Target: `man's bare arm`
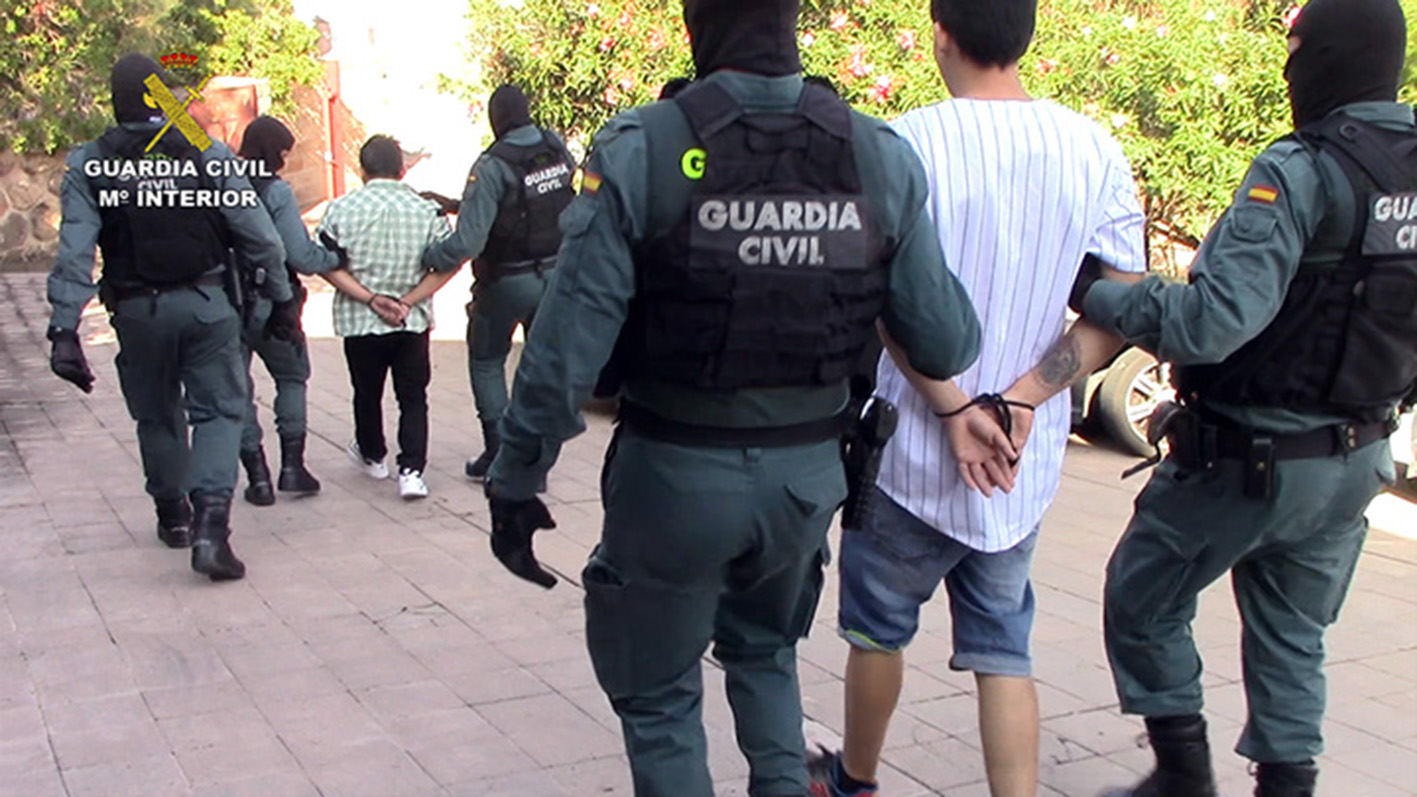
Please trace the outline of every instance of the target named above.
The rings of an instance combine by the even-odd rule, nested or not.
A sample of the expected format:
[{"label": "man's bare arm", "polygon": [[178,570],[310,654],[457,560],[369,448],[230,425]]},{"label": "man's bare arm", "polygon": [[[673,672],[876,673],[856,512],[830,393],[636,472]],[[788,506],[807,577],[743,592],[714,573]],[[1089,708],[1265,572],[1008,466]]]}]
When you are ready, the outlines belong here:
[{"label": "man's bare arm", "polygon": [[[1125,340],[1081,318],[1057,340],[1035,367],[1023,375],[1003,394],[1005,398],[1036,406],[1040,405],[1109,361],[1124,345]],[[1144,275],[1119,271],[1103,266],[1103,279],[1130,283],[1139,282]]]},{"label": "man's bare arm", "polygon": [[426,273],[417,285],[401,297],[400,301],[405,305],[411,307],[431,297],[456,275],[458,268],[444,272],[432,271]]},{"label": "man's bare arm", "polygon": [[339,291],[354,300],[367,305],[376,295],[367,288],[346,268],[340,268],[329,271],[320,276]]}]

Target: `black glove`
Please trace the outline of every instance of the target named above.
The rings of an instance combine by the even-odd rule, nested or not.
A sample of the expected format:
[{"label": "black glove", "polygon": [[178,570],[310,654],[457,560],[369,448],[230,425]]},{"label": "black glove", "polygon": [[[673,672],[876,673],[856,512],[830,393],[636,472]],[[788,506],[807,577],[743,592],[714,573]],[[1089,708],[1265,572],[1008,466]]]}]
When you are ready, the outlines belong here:
[{"label": "black glove", "polygon": [[52,372],[61,378],[70,382],[86,393],[91,393],[95,379],[84,354],[76,331],[51,328],[46,335],[52,343],[50,363]]},{"label": "black glove", "polygon": [[460,205],[459,201],[437,193],[432,191],[424,191],[419,193],[419,197],[433,202],[439,206],[439,211],[440,215],[446,215],[458,212]]},{"label": "black glove", "polygon": [[554,587],[558,580],[537,562],[532,549],[532,537],[537,530],[556,528],[556,524],[544,503],[536,497],[526,500],[513,500],[500,498],[491,493],[489,488],[488,496],[492,519],[491,547],[495,557],[513,574],[547,589]]},{"label": "black glove", "polygon": [[1084,314],[1084,301],[1088,291],[1095,283],[1103,278],[1103,261],[1091,254],[1086,254],[1080,267],[1079,272],[1071,291],[1068,303],[1069,308],[1080,314]]},{"label": "black glove", "polygon": [[263,334],[265,338],[285,341],[298,346],[303,344],[304,338],[301,326],[301,303],[297,297],[293,297],[289,300],[273,304],[269,318],[263,327]]},{"label": "black glove", "polygon": [[338,261],[338,268],[348,268],[349,264],[348,254],[327,231],[320,231],[318,236],[321,243],[325,248],[337,255]]}]

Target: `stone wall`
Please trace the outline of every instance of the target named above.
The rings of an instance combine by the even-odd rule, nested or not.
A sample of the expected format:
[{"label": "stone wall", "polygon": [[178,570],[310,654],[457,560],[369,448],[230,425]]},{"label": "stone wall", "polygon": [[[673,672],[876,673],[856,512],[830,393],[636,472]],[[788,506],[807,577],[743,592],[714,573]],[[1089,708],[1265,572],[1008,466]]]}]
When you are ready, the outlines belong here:
[{"label": "stone wall", "polygon": [[0,154],[0,268],[22,267],[40,263],[47,265],[56,252],[60,215],[59,190],[64,173],[62,155],[17,155],[3,150]]}]

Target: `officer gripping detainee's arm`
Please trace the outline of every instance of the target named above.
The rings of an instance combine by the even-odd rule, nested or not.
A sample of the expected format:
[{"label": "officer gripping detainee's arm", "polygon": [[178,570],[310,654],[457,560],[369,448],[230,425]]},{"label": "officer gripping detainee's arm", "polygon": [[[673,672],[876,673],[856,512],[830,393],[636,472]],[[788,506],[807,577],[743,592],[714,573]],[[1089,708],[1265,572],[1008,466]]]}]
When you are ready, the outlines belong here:
[{"label": "officer gripping detainee's arm", "polygon": [[456,270],[465,261],[479,257],[487,246],[504,199],[517,190],[515,173],[503,159],[495,156],[499,146],[506,147],[508,135],[523,128],[533,128],[528,99],[519,87],[508,84],[499,87],[489,99],[489,117],[496,143],[479,157],[470,170],[458,211],[458,221],[454,234],[424,251],[424,266],[436,271]]},{"label": "officer gripping detainee's arm", "polygon": [[[583,192],[561,218],[565,238],[549,292],[524,350],[511,408],[502,423],[503,451],[489,476],[491,496],[534,503],[535,489],[556,458],[561,443],[584,430],[578,407],[589,394],[621,331],[635,286],[632,246],[644,234],[651,214],[645,137],[637,117],[624,114],[599,133],[587,164]],[[881,233],[897,243],[890,267],[882,320],[916,369],[936,378],[948,378],[964,370],[978,355],[980,336],[978,321],[964,288],[944,264],[937,236],[925,208],[927,188],[922,166],[913,151],[885,124],[871,119],[857,133],[870,139],[876,161],[859,169],[870,190],[882,196],[883,216],[895,225]],[[519,533],[529,539],[529,529]]]}]

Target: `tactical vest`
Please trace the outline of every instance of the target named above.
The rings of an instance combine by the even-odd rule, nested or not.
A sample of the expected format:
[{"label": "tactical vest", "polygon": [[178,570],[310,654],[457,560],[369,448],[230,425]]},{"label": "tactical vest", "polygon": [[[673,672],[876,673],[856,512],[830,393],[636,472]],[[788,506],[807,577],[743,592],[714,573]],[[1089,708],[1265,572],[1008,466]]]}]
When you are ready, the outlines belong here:
[{"label": "tactical vest", "polygon": [[[170,177],[101,176],[90,178],[102,224],[98,242],[104,258],[103,279],[115,287],[159,287],[189,284],[224,264],[226,256],[226,225],[218,207],[182,207],[166,201],[152,202],[153,191],[213,190],[213,180],[205,173],[200,151],[172,131],[162,137],[149,153],[143,153],[153,134],[112,127],[95,142],[103,161],[127,161],[135,164],[143,160],[191,163]],[[111,205],[102,198],[121,195],[112,192],[121,192],[122,201]]]},{"label": "tactical vest", "polygon": [[1294,135],[1316,157],[1325,152],[1338,162],[1357,200],[1354,230],[1337,266],[1300,268],[1273,323],[1221,364],[1177,369],[1177,386],[1183,396],[1241,406],[1278,407],[1303,412],[1344,416],[1359,421],[1380,421],[1390,416],[1393,406],[1417,390],[1417,132],[1386,130],[1339,113]]},{"label": "tactical vest", "polygon": [[[747,113],[727,91],[709,82],[692,86],[646,116],[652,185],[669,189],[655,195],[649,236],[634,252],[637,291],[616,357],[627,378],[644,376],[707,389],[825,386],[847,380],[863,347],[875,336],[874,322],[885,306],[889,255],[856,168],[849,107],[827,89],[807,83],[794,113]],[[664,128],[652,121],[657,113],[679,113],[688,123],[693,139],[663,137]],[[681,201],[671,200],[683,188]]]},{"label": "tactical vest", "polygon": [[559,216],[575,196],[572,186],[574,162],[564,148],[544,129],[541,142],[527,147],[499,140],[488,153],[504,162],[512,171],[516,188],[504,195],[484,249],[478,259],[478,267],[495,277],[500,268],[513,264],[532,264],[555,256],[560,246]]}]

